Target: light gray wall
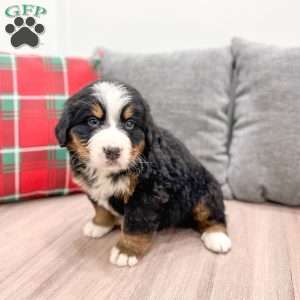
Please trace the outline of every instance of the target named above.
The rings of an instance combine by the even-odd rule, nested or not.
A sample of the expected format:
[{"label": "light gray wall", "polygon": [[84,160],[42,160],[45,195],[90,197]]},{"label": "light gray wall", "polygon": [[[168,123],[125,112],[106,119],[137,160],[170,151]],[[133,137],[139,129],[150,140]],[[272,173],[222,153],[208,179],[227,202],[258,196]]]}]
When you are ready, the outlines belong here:
[{"label": "light gray wall", "polygon": [[30,4],[37,4],[45,7],[48,11],[47,16],[40,18],[47,30],[42,37],[42,45],[34,50],[26,46],[16,50],[11,47],[7,35],[4,31],[4,27],[8,20],[4,15],[4,10],[7,6],[24,1],[1,0],[0,5],[1,14],[0,23],[0,51],[61,54],[86,56],[90,55],[95,47],[100,45],[123,51],[132,51],[145,52],[171,50],[180,48],[211,47],[224,45],[228,44],[232,36],[241,36],[252,40],[283,45],[299,45],[300,27],[300,20],[299,16],[300,6],[300,0],[229,0],[225,1],[215,0],[187,0],[183,1],[165,0],[130,0],[126,1],[118,0],[37,0],[30,1]]}]

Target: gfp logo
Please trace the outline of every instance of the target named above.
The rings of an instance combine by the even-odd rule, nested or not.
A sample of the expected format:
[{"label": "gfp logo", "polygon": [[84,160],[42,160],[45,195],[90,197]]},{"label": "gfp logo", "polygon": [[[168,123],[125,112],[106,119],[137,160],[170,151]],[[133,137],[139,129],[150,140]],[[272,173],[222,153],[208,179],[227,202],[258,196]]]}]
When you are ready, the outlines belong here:
[{"label": "gfp logo", "polygon": [[14,5],[6,8],[5,13],[6,17],[14,18],[13,23],[10,23],[5,26],[5,30],[11,37],[10,41],[12,46],[16,48],[23,45],[27,45],[33,47],[38,46],[40,38],[39,37],[40,34],[44,33],[45,29],[44,25],[37,22],[37,18],[41,17],[47,13],[46,9],[40,6],[30,5],[24,4],[22,5]]}]

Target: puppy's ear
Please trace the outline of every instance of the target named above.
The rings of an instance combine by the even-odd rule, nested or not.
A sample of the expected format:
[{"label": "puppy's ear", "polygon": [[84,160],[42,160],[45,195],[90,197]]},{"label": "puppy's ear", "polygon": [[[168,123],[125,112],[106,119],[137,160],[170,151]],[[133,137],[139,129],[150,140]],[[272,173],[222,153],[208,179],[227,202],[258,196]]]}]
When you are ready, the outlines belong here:
[{"label": "puppy's ear", "polygon": [[61,147],[65,147],[67,143],[68,135],[68,131],[70,127],[71,120],[69,112],[66,104],[63,112],[57,125],[55,129],[55,134],[58,141]]},{"label": "puppy's ear", "polygon": [[153,142],[154,137],[155,127],[151,113],[150,108],[148,104],[145,105],[146,110],[145,114],[146,132],[146,142],[148,146],[151,146]]}]

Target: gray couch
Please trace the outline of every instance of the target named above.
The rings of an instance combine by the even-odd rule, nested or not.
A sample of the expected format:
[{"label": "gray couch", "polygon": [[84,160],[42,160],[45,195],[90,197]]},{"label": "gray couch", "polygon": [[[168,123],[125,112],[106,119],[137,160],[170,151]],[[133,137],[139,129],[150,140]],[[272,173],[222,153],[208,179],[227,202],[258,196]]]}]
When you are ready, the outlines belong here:
[{"label": "gray couch", "polygon": [[159,124],[169,129],[186,144],[193,153],[217,178],[222,185],[226,197],[240,200],[261,202],[270,201],[290,205],[300,205],[300,137],[300,48],[287,49],[248,42],[240,39],[233,39],[231,47],[207,50],[195,50],[158,54],[130,54],[115,52],[105,49],[100,49],[98,69],[101,76],[106,79],[118,79],[131,84],[139,90],[150,103],[154,117]]}]

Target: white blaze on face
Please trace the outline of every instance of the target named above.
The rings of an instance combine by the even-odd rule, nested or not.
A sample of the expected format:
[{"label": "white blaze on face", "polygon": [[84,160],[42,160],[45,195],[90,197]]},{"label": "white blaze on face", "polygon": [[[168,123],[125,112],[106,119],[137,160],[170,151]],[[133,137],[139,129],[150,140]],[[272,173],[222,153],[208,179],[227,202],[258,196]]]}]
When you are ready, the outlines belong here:
[{"label": "white blaze on face", "polygon": [[[106,114],[105,127],[96,132],[89,141],[88,146],[90,153],[90,159],[93,166],[113,171],[121,170],[127,168],[130,162],[130,157],[132,148],[130,139],[124,131],[117,127],[120,120],[120,116],[123,108],[130,101],[130,97],[125,87],[108,82],[100,82],[93,85],[94,94],[105,108]],[[115,164],[110,165],[108,162],[103,149],[106,148],[120,148],[120,157],[117,159]]]}]

